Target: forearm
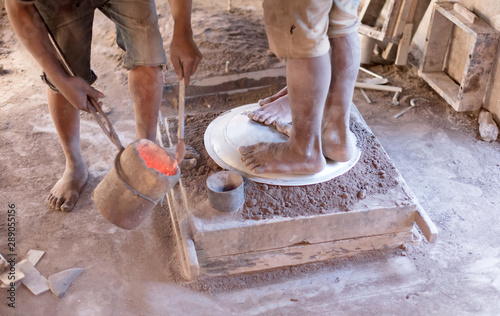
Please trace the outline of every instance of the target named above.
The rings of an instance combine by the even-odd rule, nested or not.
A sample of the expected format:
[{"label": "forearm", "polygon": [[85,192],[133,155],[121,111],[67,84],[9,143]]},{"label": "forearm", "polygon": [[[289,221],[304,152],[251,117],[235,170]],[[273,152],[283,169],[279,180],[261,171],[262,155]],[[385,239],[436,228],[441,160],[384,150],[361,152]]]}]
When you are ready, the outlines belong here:
[{"label": "forearm", "polygon": [[5,4],[10,21],[14,31],[23,45],[35,59],[51,80],[57,87],[57,82],[64,79],[68,76],[58,59],[56,51],[50,41],[47,29],[34,5],[21,4],[13,0],[6,0]]},{"label": "forearm", "polygon": [[192,37],[191,18],[192,0],[169,0],[170,8],[172,17],[174,21],[174,29],[173,36],[187,36]]}]

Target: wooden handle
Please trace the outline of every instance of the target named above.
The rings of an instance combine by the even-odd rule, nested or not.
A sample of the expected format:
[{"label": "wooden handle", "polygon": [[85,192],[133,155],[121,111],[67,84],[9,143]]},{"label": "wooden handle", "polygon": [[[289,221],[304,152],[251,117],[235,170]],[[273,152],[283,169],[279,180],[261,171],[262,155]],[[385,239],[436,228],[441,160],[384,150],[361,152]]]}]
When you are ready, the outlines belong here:
[{"label": "wooden handle", "polygon": [[184,115],[185,103],[185,84],[183,79],[179,84],[179,110],[178,125],[178,129],[177,133],[178,139],[175,156],[175,159],[179,165],[181,163],[184,157],[185,152],[184,131],[184,119],[185,113]]}]

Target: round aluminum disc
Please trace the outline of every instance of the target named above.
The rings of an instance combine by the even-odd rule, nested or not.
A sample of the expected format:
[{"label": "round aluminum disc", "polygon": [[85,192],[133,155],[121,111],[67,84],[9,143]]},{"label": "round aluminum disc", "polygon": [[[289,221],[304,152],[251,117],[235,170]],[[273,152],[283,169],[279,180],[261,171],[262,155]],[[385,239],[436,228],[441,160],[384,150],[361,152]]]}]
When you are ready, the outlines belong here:
[{"label": "round aluminum disc", "polygon": [[359,149],[351,160],[346,162],[335,162],[327,159],[327,165],[321,172],[311,175],[287,174],[270,174],[272,173],[258,174],[253,172],[244,165],[241,160],[241,154],[237,151],[240,146],[252,145],[261,142],[285,142],[288,137],[278,132],[274,127],[265,125],[254,121],[247,117],[247,113],[253,111],[259,107],[257,103],[253,103],[233,109],[222,114],[209,124],[204,136],[204,142],[207,152],[216,163],[223,168],[236,172],[249,179],[256,182],[268,184],[288,186],[297,186],[314,184],[324,182],[334,178],[346,172],[354,166],[359,159],[361,153]]}]

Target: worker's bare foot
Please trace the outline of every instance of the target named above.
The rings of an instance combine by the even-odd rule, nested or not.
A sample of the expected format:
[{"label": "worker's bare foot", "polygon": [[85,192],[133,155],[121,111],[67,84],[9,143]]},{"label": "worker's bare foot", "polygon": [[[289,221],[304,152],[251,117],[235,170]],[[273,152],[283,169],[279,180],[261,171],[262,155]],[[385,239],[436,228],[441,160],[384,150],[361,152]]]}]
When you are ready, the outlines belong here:
[{"label": "worker's bare foot", "polygon": [[66,168],[62,177],[57,182],[51,190],[47,199],[50,206],[56,210],[69,212],[73,209],[77,202],[81,191],[85,185],[88,179],[88,173],[87,168],[83,162],[80,167],[74,168]]},{"label": "worker's bare foot", "polygon": [[289,137],[291,136],[292,130],[292,123],[290,122],[285,122],[278,120],[276,121],[274,121],[273,124],[279,132]]},{"label": "worker's bare foot", "polygon": [[357,140],[355,135],[352,131],[348,130],[347,132],[341,133],[337,131],[332,129],[333,130],[323,130],[322,135],[322,150],[325,157],[337,162],[346,162],[352,159],[357,151],[356,146]]},{"label": "worker's bare foot", "polygon": [[[340,137],[338,132],[333,130],[328,131],[324,131],[322,135],[322,150],[325,157],[338,162],[344,162],[348,161],[352,159],[356,152],[356,146],[357,140],[355,135],[349,130],[346,137]],[[279,132],[289,137],[290,137],[292,130],[292,123],[279,121],[275,121],[273,124]]]},{"label": "worker's bare foot", "polygon": [[248,114],[248,117],[253,120],[259,122],[269,125],[278,120],[288,122],[292,121],[287,88],[285,88],[273,96],[264,99],[259,101],[260,108]]},{"label": "worker's bare foot", "polygon": [[271,103],[284,96],[288,94],[288,89],[289,88],[285,87],[284,88],[275,94],[271,96],[264,99],[262,99],[258,101],[258,105],[261,107],[267,104]]},{"label": "worker's bare foot", "polygon": [[308,155],[304,154],[303,151],[292,145],[290,141],[283,143],[260,143],[253,145],[240,147],[239,150],[243,157],[241,159],[244,165],[256,173],[283,173],[306,174],[314,174],[321,171],[326,166],[326,162],[319,149]]}]

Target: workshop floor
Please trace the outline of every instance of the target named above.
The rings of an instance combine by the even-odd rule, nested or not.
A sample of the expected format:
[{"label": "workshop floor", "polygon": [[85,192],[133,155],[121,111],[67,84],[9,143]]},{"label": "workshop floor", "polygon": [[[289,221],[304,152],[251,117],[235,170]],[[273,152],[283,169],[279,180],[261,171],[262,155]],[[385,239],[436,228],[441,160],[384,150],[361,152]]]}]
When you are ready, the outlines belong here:
[{"label": "workshop floor", "polygon": [[[430,315],[500,315],[500,194],[500,143],[485,143],[478,139],[476,113],[456,113],[420,79],[412,68],[399,69],[393,66],[371,66],[370,70],[389,78],[389,84],[403,87],[402,105],[406,107],[413,96],[429,99],[396,120],[393,115],[404,108],[390,105],[392,93],[366,91],[373,102],[368,104],[359,91],[355,92],[355,104],[439,230],[439,236],[435,245],[422,241],[418,246],[373,253],[361,256],[241,276],[206,279],[185,283],[180,276],[170,223],[165,208],[158,210],[134,231],[123,231],[104,220],[91,201],[91,192],[109,169],[117,151],[88,114],[82,114],[81,131],[83,155],[89,167],[90,178],[74,211],[70,213],[60,213],[47,209],[45,196],[64,170],[64,160],[46,104],[45,87],[39,79],[40,69],[15,38],[3,12],[0,21],[0,62],[4,69],[0,77],[0,253],[7,255],[7,206],[15,203],[16,215],[16,250],[18,262],[31,248],[47,252],[36,267],[46,277],[66,269],[80,267],[86,269],[69,288],[65,296],[59,300],[49,292],[34,297],[23,285],[16,291],[16,310],[9,308],[4,294],[0,298],[0,315]],[[195,1],[193,15],[194,34],[204,56],[195,79],[224,75],[227,60],[230,74],[281,67],[285,65],[268,53],[260,2],[256,0],[234,0],[235,13],[227,13],[225,1]],[[112,109],[110,116],[124,144],[134,140],[134,125],[131,101],[128,96],[126,73],[121,66],[121,53],[114,43],[114,27],[102,14],[97,14],[94,28],[93,67],[99,76],[97,85],[107,96],[103,102]],[[225,101],[214,96],[187,107],[189,113],[209,112],[254,102],[270,91],[263,90],[244,95],[229,96]],[[171,40],[171,22],[167,0],[157,0],[166,48]],[[176,115],[171,100],[165,100],[161,110],[166,115]],[[164,78],[167,83],[175,83],[175,76],[169,71]]]}]

